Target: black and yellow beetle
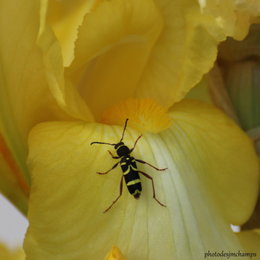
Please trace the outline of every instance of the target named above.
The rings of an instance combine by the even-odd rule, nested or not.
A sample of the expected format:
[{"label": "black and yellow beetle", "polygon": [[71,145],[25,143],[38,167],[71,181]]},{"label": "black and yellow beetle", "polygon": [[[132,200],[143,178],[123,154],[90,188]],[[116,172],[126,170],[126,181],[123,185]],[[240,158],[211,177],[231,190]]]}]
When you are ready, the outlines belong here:
[{"label": "black and yellow beetle", "polygon": [[139,173],[152,181],[153,197],[160,205],[165,207],[165,205],[159,201],[156,197],[153,179],[150,175],[137,169],[136,162],[149,165],[151,167],[159,171],[163,171],[167,169],[167,168],[160,169],[140,159],[136,159],[130,155],[133,151],[138,141],[142,136],[142,135],[138,137],[134,144],[134,148],[130,149],[123,143],[124,134],[127,126],[128,119],[126,119],[121,139],[118,143],[114,144],[103,142],[93,142],[90,144],[105,144],[114,146],[115,149],[118,156],[114,156],[110,151],[108,151],[113,159],[120,159],[120,161],[115,164],[112,168],[105,172],[97,172],[98,174],[103,175],[108,173],[114,169],[120,164],[123,174],[120,183],[120,191],[119,195],[113,202],[104,212],[104,213],[108,211],[118,200],[121,197],[123,189],[123,176],[129,192],[136,200],[140,197],[142,191],[142,187],[140,178]]}]

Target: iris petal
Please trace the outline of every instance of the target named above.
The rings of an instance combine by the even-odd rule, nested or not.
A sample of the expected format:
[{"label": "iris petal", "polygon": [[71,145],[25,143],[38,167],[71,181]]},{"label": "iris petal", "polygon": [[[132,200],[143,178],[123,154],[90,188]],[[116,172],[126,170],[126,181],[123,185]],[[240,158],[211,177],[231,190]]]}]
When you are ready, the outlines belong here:
[{"label": "iris petal", "polygon": [[228,36],[244,37],[251,23],[248,15],[236,11],[237,6],[231,0],[221,4],[207,2],[205,6],[190,0],[184,0],[172,1],[166,0],[154,2],[150,0],[140,1],[118,1],[102,1],[98,6],[85,16],[75,45],[75,58],[70,67],[66,70],[66,74],[72,81],[95,115],[99,120],[102,111],[114,104],[130,97],[139,98],[151,98],[168,107],[182,99],[188,91],[198,83],[204,74],[210,70],[216,58],[218,44]]},{"label": "iris petal", "polygon": [[242,244],[244,248],[244,251],[250,254],[255,253],[257,257],[258,256],[260,255],[260,251],[259,247],[260,241],[260,230],[258,229],[253,229],[255,230],[245,231],[244,231],[237,233],[237,235]]},{"label": "iris petal", "polygon": [[243,1],[245,0],[240,1],[228,0],[224,2],[220,2],[217,0],[198,0],[201,8],[202,13],[203,13],[210,17],[210,21],[213,19],[215,26],[215,30],[212,28],[214,32],[222,33],[227,36],[230,36],[238,40],[242,40],[248,32],[250,25],[254,23],[254,19],[259,16],[260,10],[259,0],[247,1]]},{"label": "iris petal", "polygon": [[[74,122],[58,122],[40,124],[31,131],[29,142],[30,147],[29,162],[33,178],[29,215],[30,224],[25,243],[25,247],[28,259],[75,259],[98,258],[102,259],[113,245],[117,245],[127,259],[169,259],[201,259],[208,250],[230,251],[241,249],[238,241],[227,223],[231,222],[243,222],[249,215],[257,195],[257,169],[252,145],[236,126],[219,111],[209,106],[191,102],[180,104],[171,113],[174,122],[171,128],[159,134],[145,134],[134,149],[133,156],[159,167],[168,167],[167,171],[158,172],[147,165],[138,163],[139,169],[152,176],[154,181],[156,197],[168,207],[160,206],[152,197],[152,182],[141,174],[143,190],[140,200],[136,200],[128,193],[124,183],[122,198],[106,213],[102,213],[115,199],[119,194],[119,185],[122,173],[119,167],[103,177],[95,173],[103,172],[111,168],[118,161],[112,159],[106,150],[110,149],[115,154],[111,145],[89,144],[95,141],[117,143],[122,136],[122,127]],[[128,126],[124,139],[125,145],[132,147],[139,133]],[[227,184],[234,180],[238,188],[227,189]],[[250,160],[252,167],[244,172],[246,160]],[[244,144],[244,149],[237,149],[240,144]],[[228,150],[230,162],[226,163]],[[241,192],[241,183],[245,184]],[[237,211],[238,206],[243,213]],[[234,203],[231,209],[226,209]],[[224,203],[223,198],[229,201]],[[238,181],[234,179],[234,173]]]},{"label": "iris petal", "polygon": [[80,95],[76,88],[70,80],[64,77],[64,70],[60,46],[49,26],[43,23],[38,39],[38,44],[42,51],[43,55],[43,62],[45,66],[45,73],[50,91],[60,107],[69,115],[66,117],[73,117],[74,119],[78,119],[86,121],[93,121],[93,116],[85,102]]},{"label": "iris petal", "polygon": [[[42,0],[42,4],[41,8],[46,10],[44,15],[48,23],[50,23],[61,46],[63,57],[64,65],[68,66],[73,58],[74,52],[74,43],[77,37],[77,32],[78,28],[82,22],[84,15],[90,11],[96,5],[99,0],[87,0],[89,1],[81,0],[76,0],[72,1],[68,0],[58,1],[50,1]],[[48,5],[48,7],[45,6]]]},{"label": "iris petal", "polygon": [[135,89],[154,45],[161,30],[163,21],[159,12],[155,4],[150,0],[139,1],[137,0],[130,1],[126,0],[116,0],[114,1],[104,1],[100,3],[94,11],[86,15],[81,27],[79,29],[79,34],[75,46],[75,58],[72,64],[67,71],[67,75],[71,78],[81,94],[98,118],[105,108],[126,98],[134,95]]},{"label": "iris petal", "polygon": [[[210,196],[212,196],[221,211],[226,217],[229,223],[239,225],[244,223],[249,217],[253,209],[256,202],[258,189],[259,170],[258,159],[256,155],[252,141],[238,128],[234,122],[212,106],[196,101],[186,100],[173,107],[171,113],[173,121],[173,129],[171,134],[165,135],[165,141],[171,140],[175,144],[172,149],[178,162],[179,170],[187,168],[186,160],[189,160],[189,167],[195,171],[208,190]],[[187,179],[190,174],[187,172]]]},{"label": "iris petal", "polygon": [[39,5],[38,1],[20,1],[0,1],[0,30],[1,34],[0,43],[0,109],[1,113],[0,124],[0,131],[21,171],[24,175],[25,181],[29,183],[29,173],[26,165],[27,147],[27,135],[30,128],[37,123],[46,120],[51,120],[54,118],[67,118],[57,106],[49,91],[44,73],[44,68],[41,53],[35,42],[36,41],[39,28]]},{"label": "iris petal", "polygon": [[20,171],[10,152],[3,139],[0,134],[0,187],[1,193],[5,195],[25,216],[26,214],[28,205],[29,187],[25,181],[23,175]]}]

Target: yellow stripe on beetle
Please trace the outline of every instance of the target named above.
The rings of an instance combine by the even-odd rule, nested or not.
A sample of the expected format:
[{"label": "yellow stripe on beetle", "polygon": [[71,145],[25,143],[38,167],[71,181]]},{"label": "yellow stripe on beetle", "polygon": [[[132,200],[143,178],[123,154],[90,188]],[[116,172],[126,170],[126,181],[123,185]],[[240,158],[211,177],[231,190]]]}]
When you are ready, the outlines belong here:
[{"label": "yellow stripe on beetle", "polygon": [[134,196],[138,194],[141,194],[141,191],[137,190],[132,194]]},{"label": "yellow stripe on beetle", "polygon": [[[129,165],[131,166],[128,166],[127,170],[122,173],[125,175],[127,175],[131,170],[138,171],[137,168],[133,167],[135,166]],[[122,165],[122,164],[121,163],[121,165]]]},{"label": "yellow stripe on beetle", "polygon": [[128,186],[136,184],[141,182],[141,180],[139,179],[135,179],[137,180],[134,180],[127,182],[126,186],[127,185]]}]

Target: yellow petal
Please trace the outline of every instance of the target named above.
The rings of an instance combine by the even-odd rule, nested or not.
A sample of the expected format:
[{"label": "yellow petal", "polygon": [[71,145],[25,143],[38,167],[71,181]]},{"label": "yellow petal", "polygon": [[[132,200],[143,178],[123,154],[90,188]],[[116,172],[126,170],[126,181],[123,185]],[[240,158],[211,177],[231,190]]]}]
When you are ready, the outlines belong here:
[{"label": "yellow petal", "polygon": [[[156,7],[152,0],[138,1],[118,1],[103,1],[86,16],[79,30],[79,34],[75,47],[75,58],[71,66],[67,71],[68,76],[79,90],[97,118],[101,115],[104,109],[129,97],[150,98],[156,100],[162,105],[170,106],[174,103],[182,99],[189,90],[200,81],[201,77],[212,67],[217,53],[217,45],[228,36],[245,34],[250,24],[247,16],[239,13],[240,17],[235,14],[236,7],[231,0],[216,7],[216,3],[201,6],[197,3],[189,0],[167,1],[156,1]],[[247,19],[242,32],[237,32],[236,28],[242,27],[244,19]],[[237,26],[238,21],[241,26]]]},{"label": "yellow petal", "polygon": [[26,164],[27,150],[27,135],[30,128],[36,123],[46,120],[52,120],[55,118],[66,118],[61,112],[50,94],[44,74],[41,53],[35,43],[37,37],[39,26],[39,5],[38,1],[13,0],[15,1],[0,1],[0,31],[1,35],[0,42],[0,107],[1,114],[0,121],[0,131],[12,154],[20,169],[24,175],[27,182],[29,182],[29,176]]},{"label": "yellow petal", "polygon": [[[234,122],[212,106],[196,101],[185,100],[176,105],[172,108],[173,130],[165,139],[166,143],[170,141],[176,144],[173,147],[173,157],[178,161],[179,171],[186,171],[187,176],[192,175],[192,171],[196,172],[215,202],[229,223],[239,225],[244,223],[250,216],[254,208],[257,199],[258,189],[259,169],[258,160],[251,140],[238,128]],[[186,161],[189,162],[188,166]]]},{"label": "yellow petal", "polygon": [[223,39],[223,35],[213,34],[214,28],[209,32],[204,25],[205,20],[207,20],[206,24],[211,23],[201,12],[199,6],[196,2],[188,0],[169,1],[167,0],[155,0],[158,6],[164,22],[164,26],[162,31],[155,44],[149,60],[136,90],[137,96],[145,97],[149,97],[159,101],[163,105],[169,106],[179,101],[185,96],[187,92],[199,82],[201,78],[211,67],[216,57],[217,50],[216,47],[219,41]]},{"label": "yellow petal", "polygon": [[[221,2],[217,0],[197,0],[200,4],[201,9],[202,13],[209,16],[211,21],[213,20],[215,25],[216,25],[215,29],[222,33],[226,36],[230,36],[238,40],[242,40],[248,32],[250,25],[254,22],[254,17],[259,16],[260,12],[260,3],[258,0],[254,1],[243,1],[245,0],[240,1],[228,0]],[[207,26],[207,24],[204,25]]]},{"label": "yellow petal", "polygon": [[69,79],[64,78],[64,70],[60,47],[58,42],[54,34],[51,30],[48,25],[44,23],[44,19],[41,19],[41,26],[38,37],[38,44],[42,51],[43,57],[43,62],[45,66],[45,71],[49,88],[53,96],[57,102],[60,107],[71,117],[82,120],[87,121],[93,121],[93,116],[89,109],[74,85],[73,85]]},{"label": "yellow petal", "polygon": [[13,158],[11,153],[3,139],[0,134],[0,189],[1,193],[5,195],[25,216],[26,214],[28,205],[29,187],[25,179],[18,166]]},{"label": "yellow petal", "polygon": [[145,132],[158,133],[170,127],[171,123],[171,119],[168,115],[166,108],[159,105],[158,103],[151,99],[129,99],[106,110],[102,117],[101,122],[106,124],[117,125],[123,125],[127,117],[129,120],[128,125],[133,128],[143,133]]},{"label": "yellow petal", "polygon": [[259,257],[260,253],[260,246],[259,248],[260,242],[260,231],[259,229],[255,229],[255,230],[248,231],[244,231],[237,233],[237,235],[242,244],[244,248],[244,252],[250,253],[253,255],[251,256],[254,260],[254,257]]},{"label": "yellow petal", "polygon": [[207,72],[215,59],[217,42],[200,24],[200,13],[199,6],[188,1],[158,1],[158,10],[151,0],[141,1],[134,1],[125,3],[120,1],[104,2],[99,5],[96,10],[87,15],[80,29],[75,52],[75,59],[68,73],[80,87],[85,98],[95,114],[99,116],[103,109],[130,96],[152,98],[164,105],[169,106],[183,97],[187,91],[199,81],[203,73]]},{"label": "yellow petal", "polygon": [[77,40],[75,50],[75,58],[68,72],[69,77],[73,78],[73,81],[81,93],[96,116],[100,116],[104,108],[127,97],[134,95],[135,89],[148,60],[158,36],[161,31],[163,21],[159,12],[152,0],[134,0],[130,1],[126,0],[116,0],[114,1],[102,1],[93,12],[89,13],[85,18],[79,30],[79,35]]},{"label": "yellow petal", "polygon": [[23,249],[21,248],[14,250],[7,249],[5,245],[1,244],[0,245],[0,260],[25,260],[25,255]]},{"label": "yellow petal", "polygon": [[[146,133],[134,149],[133,156],[161,168],[168,167],[167,171],[158,172],[147,165],[139,163],[138,168],[152,176],[154,181],[156,196],[167,207],[163,207],[153,199],[152,181],[141,175],[143,191],[139,200],[135,200],[127,191],[125,184],[123,186],[123,194],[116,204],[106,213],[101,213],[107,209],[119,194],[120,181],[122,173],[119,167],[104,176],[95,173],[109,170],[117,161],[112,159],[106,150],[110,149],[115,154],[112,146],[97,144],[90,145],[91,142],[99,141],[117,143],[121,137],[123,127],[75,122],[57,122],[40,124],[32,130],[29,140],[30,149],[29,163],[33,178],[30,200],[29,218],[30,226],[24,243],[28,260],[59,259],[65,260],[102,259],[113,245],[117,245],[127,259],[153,260],[158,259],[170,260],[175,259],[202,259],[208,250],[228,251],[242,250],[235,236],[229,227],[228,222],[240,222],[247,218],[255,200],[257,191],[254,155],[252,146],[248,140],[232,123],[216,110],[206,106],[196,110],[196,106],[178,105],[172,116],[175,122],[172,127],[159,135]],[[140,133],[128,127],[123,140],[131,148]],[[227,189],[226,181],[229,185],[232,177],[236,187]],[[245,172],[239,169],[244,169],[245,160],[249,160],[249,165]],[[241,190],[241,183],[245,184]],[[229,201],[224,203],[223,198]],[[225,203],[222,207],[218,204]],[[242,212],[238,211],[239,206]],[[245,147],[241,148],[242,143]]]},{"label": "yellow petal", "polygon": [[45,14],[47,19],[46,19],[48,23],[50,23],[61,46],[63,59],[65,66],[69,64],[73,58],[74,52],[74,42],[77,37],[77,30],[82,22],[84,15],[90,11],[96,5],[99,0],[87,0],[89,1],[81,0],[76,0],[72,1],[68,0],[58,1],[50,1],[42,0],[42,9],[46,8],[47,3],[48,4],[47,13]]},{"label": "yellow petal", "polygon": [[111,250],[107,255],[104,260],[126,260],[120,251],[117,247],[113,246]]}]

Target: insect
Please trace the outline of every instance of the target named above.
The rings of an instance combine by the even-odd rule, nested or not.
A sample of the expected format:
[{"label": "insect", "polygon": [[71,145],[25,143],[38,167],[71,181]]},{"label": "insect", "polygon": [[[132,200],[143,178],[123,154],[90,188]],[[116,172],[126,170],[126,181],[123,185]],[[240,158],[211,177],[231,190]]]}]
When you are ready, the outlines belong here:
[{"label": "insect", "polygon": [[127,125],[128,119],[126,119],[121,139],[118,143],[95,142],[91,142],[91,145],[96,144],[105,144],[114,146],[115,151],[116,149],[117,156],[114,156],[111,151],[107,150],[113,159],[120,159],[112,168],[105,172],[97,172],[97,174],[103,175],[107,174],[117,167],[120,164],[123,174],[121,178],[120,185],[120,191],[118,196],[112,203],[103,213],[104,213],[111,209],[112,207],[118,200],[121,196],[123,191],[123,177],[127,187],[130,194],[134,196],[135,199],[138,199],[140,197],[142,190],[142,186],[140,178],[139,173],[145,177],[152,181],[153,194],[153,198],[162,206],[167,207],[156,198],[154,182],[152,177],[146,173],[139,170],[137,168],[136,162],[148,165],[158,171],[163,171],[168,168],[164,168],[160,169],[140,159],[136,159],[130,155],[134,150],[138,141],[143,136],[141,135],[137,138],[134,144],[133,148],[129,149],[124,143],[123,140],[125,132]]}]

